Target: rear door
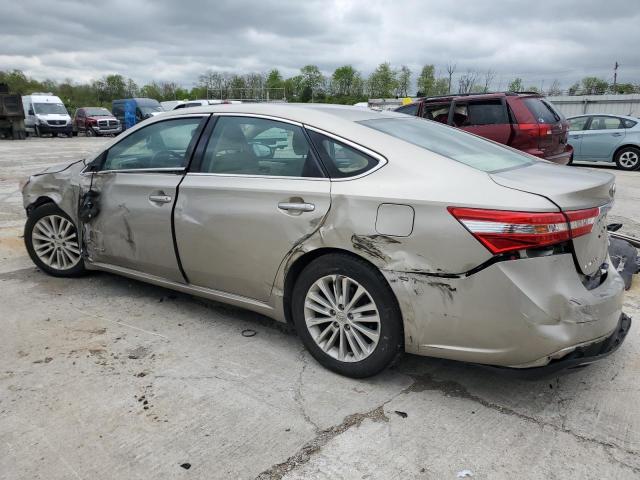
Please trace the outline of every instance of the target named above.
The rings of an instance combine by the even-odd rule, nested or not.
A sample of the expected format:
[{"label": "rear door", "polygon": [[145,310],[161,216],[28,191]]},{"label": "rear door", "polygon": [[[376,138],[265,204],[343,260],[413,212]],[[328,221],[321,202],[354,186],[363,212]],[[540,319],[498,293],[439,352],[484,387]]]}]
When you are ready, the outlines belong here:
[{"label": "rear door", "polygon": [[84,236],[91,261],[130,269],[177,282],[184,282],[175,253],[171,217],[178,186],[183,176],[200,131],[208,116],[199,115],[174,118],[150,124],[126,136],[103,154],[100,170],[93,179],[94,188],[100,193],[98,200],[100,211],[96,217],[84,225]]},{"label": "rear door", "polygon": [[512,133],[512,128],[507,111],[506,103],[503,98],[495,98],[491,99],[475,100],[471,101],[459,100],[454,103],[451,119],[451,124],[461,129],[503,144],[508,144],[510,138]]},{"label": "rear door", "polygon": [[583,134],[581,150],[582,155],[585,159],[608,160],[612,160],[613,153],[624,140],[626,132],[620,118],[609,116],[592,116]]},{"label": "rear door", "polygon": [[582,160],[582,140],[588,123],[590,118],[589,116],[582,116],[569,119],[569,128],[568,143],[574,148],[573,156],[575,160]]},{"label": "rear door", "polygon": [[[264,302],[268,300],[278,268],[288,253],[319,227],[330,206],[330,181],[325,176],[308,142],[306,133],[299,123],[257,116],[234,114],[218,114],[215,124],[207,128],[193,164],[181,185],[174,218],[177,245],[182,265],[190,284]],[[264,138],[283,138],[282,148],[273,149],[263,143]]]}]

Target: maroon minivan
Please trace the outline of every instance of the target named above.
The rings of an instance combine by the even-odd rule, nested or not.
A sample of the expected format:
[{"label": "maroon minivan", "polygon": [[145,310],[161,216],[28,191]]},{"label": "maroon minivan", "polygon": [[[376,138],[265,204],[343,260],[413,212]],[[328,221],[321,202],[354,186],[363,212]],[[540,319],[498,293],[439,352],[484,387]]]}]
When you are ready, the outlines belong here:
[{"label": "maroon minivan", "polygon": [[499,92],[495,93],[463,94],[423,98],[413,103],[399,107],[395,111],[447,124],[559,164],[570,164],[573,150],[567,142],[569,124],[562,114],[548,101],[541,95],[534,93]]}]

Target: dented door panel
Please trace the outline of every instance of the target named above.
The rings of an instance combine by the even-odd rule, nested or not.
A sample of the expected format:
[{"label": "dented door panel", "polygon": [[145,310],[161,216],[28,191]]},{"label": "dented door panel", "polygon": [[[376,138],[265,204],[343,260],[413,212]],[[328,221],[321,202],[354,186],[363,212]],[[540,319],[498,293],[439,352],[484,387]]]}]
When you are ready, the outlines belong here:
[{"label": "dented door panel", "polygon": [[[270,297],[275,276],[282,261],[295,246],[303,242],[317,231],[330,207],[330,182],[325,179],[284,178],[234,175],[194,174],[189,173],[181,185],[175,212],[175,224],[177,245],[182,265],[191,284],[243,296],[261,301],[267,301]],[[313,211],[298,211],[279,208],[280,203],[304,203],[313,205]]]},{"label": "dented door panel", "polygon": [[[90,262],[104,263],[131,269],[162,277],[173,281],[184,282],[175,254],[171,224],[171,215],[178,184],[182,178],[182,174],[166,173],[107,172],[94,175],[94,189],[99,192],[100,212],[97,217],[84,225],[84,238]],[[149,196],[165,196],[170,200],[166,202],[153,201]]]}]

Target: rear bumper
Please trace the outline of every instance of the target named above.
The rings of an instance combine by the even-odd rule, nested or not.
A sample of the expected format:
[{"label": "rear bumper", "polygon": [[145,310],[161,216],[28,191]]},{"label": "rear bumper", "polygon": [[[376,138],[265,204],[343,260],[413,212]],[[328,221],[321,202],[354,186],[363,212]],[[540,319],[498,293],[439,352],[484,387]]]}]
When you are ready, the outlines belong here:
[{"label": "rear bumper", "polygon": [[571,253],[544,257],[498,262],[472,275],[459,278],[447,278],[424,276],[399,272],[384,272],[398,299],[404,320],[406,351],[417,354],[504,367],[521,368],[541,367],[561,359],[579,348],[604,340],[617,328],[622,311],[624,282],[615,269],[609,265],[606,280],[591,291],[584,287],[578,274]]},{"label": "rear bumper", "polygon": [[536,149],[532,150],[526,150],[526,154],[527,153],[543,159],[557,164],[565,165],[570,164],[573,153],[573,147],[567,144],[563,152],[557,154],[551,155],[546,155],[544,151]]},{"label": "rear bumper", "polygon": [[[540,377],[553,374],[563,370],[585,366],[604,358],[615,352],[622,344],[626,338],[632,323],[631,318],[622,312],[616,327],[612,333],[604,339],[591,343],[573,348],[567,353],[560,358],[551,361],[542,367],[522,368],[507,369],[520,377]],[[506,369],[500,369],[502,372]]]}]

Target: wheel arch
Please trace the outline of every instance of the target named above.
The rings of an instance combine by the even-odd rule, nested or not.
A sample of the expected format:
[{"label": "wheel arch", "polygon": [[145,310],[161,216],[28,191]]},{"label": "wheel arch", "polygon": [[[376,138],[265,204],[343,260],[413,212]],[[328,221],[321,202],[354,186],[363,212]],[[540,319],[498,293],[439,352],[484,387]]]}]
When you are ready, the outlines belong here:
[{"label": "wheel arch", "polygon": [[305,253],[296,259],[286,271],[285,276],[283,294],[283,304],[284,314],[287,324],[293,325],[293,321],[291,305],[291,296],[297,279],[306,266],[316,259],[329,254],[342,254],[364,262],[380,274],[392,295],[402,319],[401,326],[404,337],[404,321],[403,310],[394,290],[389,283],[386,277],[382,273],[379,267],[366,258],[346,249],[331,247],[320,247]]},{"label": "wheel arch", "polygon": [[50,203],[57,204],[53,198],[44,195],[39,197],[33,202],[26,207],[27,216],[30,216],[33,211],[37,208],[43,205]]},{"label": "wheel arch", "polygon": [[612,157],[612,161],[615,161],[616,157],[620,151],[626,148],[634,148],[638,150],[640,150],[640,145],[631,143],[627,143],[620,146],[615,150]]}]

